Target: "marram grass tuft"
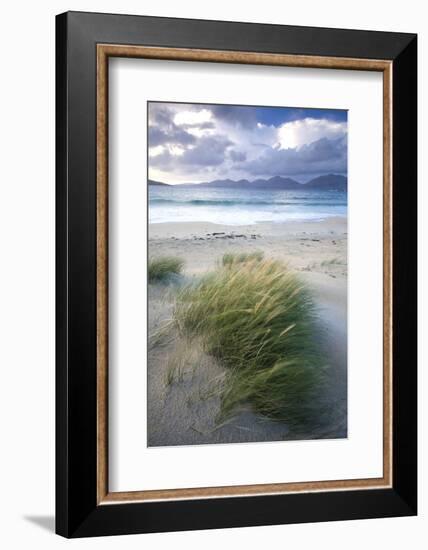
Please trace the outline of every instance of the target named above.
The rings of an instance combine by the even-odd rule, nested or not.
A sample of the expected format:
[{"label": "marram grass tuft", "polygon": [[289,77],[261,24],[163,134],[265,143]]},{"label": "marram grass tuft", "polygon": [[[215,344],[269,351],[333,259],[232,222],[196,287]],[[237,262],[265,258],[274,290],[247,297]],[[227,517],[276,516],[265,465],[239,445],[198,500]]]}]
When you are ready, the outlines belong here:
[{"label": "marram grass tuft", "polygon": [[148,279],[150,283],[158,282],[162,282],[168,280],[171,276],[180,274],[184,266],[184,261],[177,257],[163,256],[165,257],[150,258],[148,265]]},{"label": "marram grass tuft", "polygon": [[318,400],[325,376],[325,367],[318,351],[319,343],[316,337],[315,308],[310,294],[300,279],[281,262],[260,257],[241,259],[228,258],[225,262],[225,256],[221,266],[205,276],[198,282],[178,292],[174,313],[174,318],[179,331],[188,338],[197,337],[202,342],[206,352],[218,359],[225,367],[228,374],[221,388],[221,410],[217,421],[222,422],[250,404],[253,410],[270,418],[286,422],[293,429],[301,429],[309,424],[313,426],[320,411]]},{"label": "marram grass tuft", "polygon": [[265,254],[261,251],[256,250],[256,251],[251,252],[231,253],[227,253],[223,255],[222,260],[222,265],[225,266],[233,265],[239,263],[243,263],[251,261],[261,261]]}]

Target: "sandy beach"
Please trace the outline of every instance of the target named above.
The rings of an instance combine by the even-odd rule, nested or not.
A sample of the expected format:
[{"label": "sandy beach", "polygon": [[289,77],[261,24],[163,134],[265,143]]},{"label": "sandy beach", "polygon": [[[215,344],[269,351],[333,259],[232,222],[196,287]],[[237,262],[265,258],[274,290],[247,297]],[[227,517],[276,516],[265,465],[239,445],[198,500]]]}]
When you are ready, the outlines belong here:
[{"label": "sandy beach", "polygon": [[[174,256],[182,258],[185,263],[182,280],[149,285],[149,335],[154,336],[172,315],[176,287],[197,278],[217,265],[224,253],[262,251],[266,258],[275,258],[284,262],[301,277],[311,290],[315,299],[320,326],[320,344],[330,365],[327,388],[321,399],[334,405],[334,412],[328,427],[318,431],[300,435],[298,439],[338,438],[347,436],[346,416],[347,406],[346,354],[347,326],[347,223],[345,217],[332,217],[322,221],[267,223],[244,226],[220,225],[206,222],[153,223],[149,225],[149,257]],[[289,440],[294,438],[287,425],[256,415],[249,407],[223,425],[216,425],[214,421],[219,409],[219,397],[209,390],[213,380],[222,376],[223,367],[194,343],[191,347],[176,338],[168,338],[163,343],[153,341],[149,347],[148,370],[148,446]]]}]

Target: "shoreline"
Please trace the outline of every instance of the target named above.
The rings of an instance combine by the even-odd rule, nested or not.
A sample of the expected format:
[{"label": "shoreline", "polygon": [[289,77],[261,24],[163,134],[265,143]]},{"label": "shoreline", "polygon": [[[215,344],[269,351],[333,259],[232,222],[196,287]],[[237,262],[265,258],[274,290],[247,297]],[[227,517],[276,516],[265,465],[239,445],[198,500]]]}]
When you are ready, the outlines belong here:
[{"label": "shoreline", "polygon": [[333,217],[320,222],[308,221],[304,222],[296,221],[236,226],[209,222],[179,222],[148,224],[149,256],[182,256],[186,264],[185,268],[186,272],[197,273],[215,266],[215,258],[226,252],[242,252],[254,250],[262,250],[266,256],[280,259],[295,269],[301,271],[319,271],[323,273],[346,276],[347,266],[347,219],[342,217]]},{"label": "shoreline", "polygon": [[264,228],[269,231],[276,227],[290,229],[294,227],[299,230],[309,227],[316,231],[333,228],[347,226],[347,216],[329,216],[329,217],[309,219],[292,219],[285,221],[271,221],[259,222],[251,224],[223,224],[207,221],[180,221],[148,222],[148,228],[153,230],[162,232],[162,228],[181,227],[188,229],[192,229],[196,231],[202,227],[213,228],[234,228],[237,230],[245,228],[249,231],[253,228]]}]

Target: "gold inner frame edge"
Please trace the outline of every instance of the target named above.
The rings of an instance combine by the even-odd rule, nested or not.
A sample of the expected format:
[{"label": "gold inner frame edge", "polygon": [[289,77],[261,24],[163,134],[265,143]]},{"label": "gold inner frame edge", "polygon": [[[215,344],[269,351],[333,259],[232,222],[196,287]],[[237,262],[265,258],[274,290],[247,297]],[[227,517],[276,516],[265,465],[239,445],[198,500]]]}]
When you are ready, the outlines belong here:
[{"label": "gold inner frame edge", "polygon": [[[97,233],[96,253],[97,257],[97,335],[97,505],[104,505],[117,503],[150,501],[232,497],[292,493],[386,488],[392,486],[392,423],[393,415],[392,392],[392,61],[363,59],[214,50],[137,46],[114,44],[97,44],[97,134],[97,168],[96,185],[97,211],[96,215]],[[108,485],[108,61],[109,57],[120,57],[226,63],[351,70],[376,71],[383,73],[383,476],[378,478],[263,484],[233,486],[133,491],[125,492],[109,492]]]}]

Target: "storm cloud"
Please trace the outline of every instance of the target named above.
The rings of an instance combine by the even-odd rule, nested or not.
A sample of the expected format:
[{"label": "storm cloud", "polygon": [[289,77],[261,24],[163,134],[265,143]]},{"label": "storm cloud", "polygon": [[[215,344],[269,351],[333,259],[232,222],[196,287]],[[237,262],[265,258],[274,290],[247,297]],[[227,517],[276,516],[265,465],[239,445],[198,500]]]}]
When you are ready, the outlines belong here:
[{"label": "storm cloud", "polygon": [[163,151],[162,153],[151,158],[150,161],[151,166],[165,168],[194,167],[198,169],[202,167],[218,166],[224,162],[226,151],[233,143],[226,138],[217,136],[212,137],[203,137],[198,140],[196,146],[185,150],[182,154],[174,154],[167,150]]},{"label": "storm cloud", "polygon": [[227,121],[228,124],[233,125],[240,125],[244,127],[249,128],[256,125],[257,121],[256,113],[254,109],[250,107],[242,106],[214,105],[211,107],[214,118],[221,120]]},{"label": "storm cloud", "polygon": [[282,175],[295,176],[302,174],[345,173],[347,170],[347,142],[346,135],[342,137],[334,140],[323,138],[311,143],[303,145],[298,148],[281,149],[275,148],[265,149],[263,152],[256,160],[246,163],[245,168],[250,174],[257,176],[263,175],[268,176]]},{"label": "storm cloud", "polygon": [[232,149],[232,150],[229,151],[229,156],[232,161],[236,162],[240,162],[245,161],[247,157],[246,153],[241,151],[237,151]]},{"label": "storm cloud", "polygon": [[159,103],[150,102],[148,110],[148,132],[149,178],[172,183],[206,181],[225,175],[232,179],[280,176],[292,176],[296,178],[331,173],[347,174],[347,116],[339,111],[316,111],[308,109],[276,108],[199,104]]},{"label": "storm cloud", "polygon": [[182,145],[184,146],[195,143],[196,137],[185,131],[175,127],[171,127],[166,131],[158,127],[149,127],[148,140],[149,138],[149,148],[158,146],[163,145],[167,143],[174,145]]}]

